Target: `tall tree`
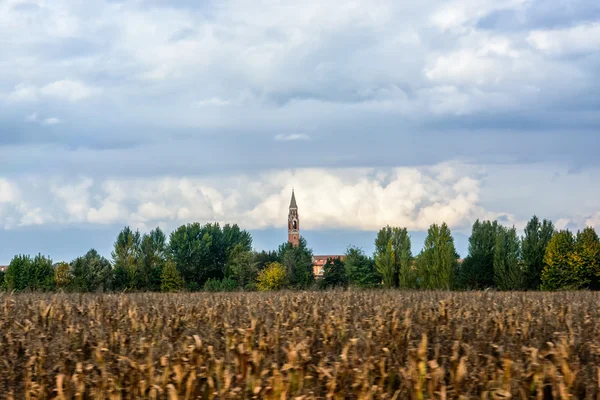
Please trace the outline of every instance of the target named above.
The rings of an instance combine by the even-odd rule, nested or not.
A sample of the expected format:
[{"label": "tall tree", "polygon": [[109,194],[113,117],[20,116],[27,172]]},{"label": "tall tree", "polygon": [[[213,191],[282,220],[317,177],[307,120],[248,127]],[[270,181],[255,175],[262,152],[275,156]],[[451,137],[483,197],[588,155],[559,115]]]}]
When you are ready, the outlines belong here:
[{"label": "tall tree", "polygon": [[349,247],[346,252],[344,262],[347,277],[350,285],[354,285],[360,287],[371,287],[380,283],[382,278],[376,269],[374,260],[366,255],[362,249],[355,247]]},{"label": "tall tree", "polygon": [[572,232],[568,230],[562,230],[555,233],[547,246],[544,261],[545,265],[541,277],[541,290],[562,290],[560,289],[572,290],[581,289],[582,283],[572,267],[571,258],[575,248],[575,238]]},{"label": "tall tree", "polygon": [[598,235],[592,227],[587,227],[582,231],[577,232],[574,249],[570,259],[571,269],[578,279],[580,287],[596,290],[600,288],[599,282],[600,268],[600,241]]},{"label": "tall tree", "polygon": [[112,289],[114,271],[109,261],[100,255],[95,249],[90,249],[85,255],[74,260],[71,264],[71,286],[73,290],[82,292],[105,291]]},{"label": "tall tree", "polygon": [[393,249],[392,239],[388,239],[388,241],[384,251],[382,253],[379,249],[375,256],[375,260],[376,268],[379,273],[382,277],[383,283],[386,288],[390,288],[394,287],[396,280],[396,267],[395,262],[396,258],[395,253]]},{"label": "tall tree", "polygon": [[544,259],[547,247],[554,234],[554,226],[551,221],[544,219],[541,223],[537,216],[533,216],[525,227],[524,236],[522,240],[522,248],[523,260],[525,267],[525,276],[527,289],[539,289],[541,282],[541,275],[544,268]]},{"label": "tall tree", "polygon": [[302,236],[297,247],[287,242],[279,246],[279,257],[286,268],[287,277],[291,286],[295,288],[307,288],[314,284],[314,278],[312,258],[313,256],[312,251],[308,247],[305,239]]},{"label": "tall tree", "polygon": [[494,278],[495,286],[503,290],[516,290],[524,288],[524,273],[521,255],[521,246],[520,239],[517,234],[516,228],[514,226],[511,228],[499,227],[498,233],[496,239],[494,258]]},{"label": "tall tree", "polygon": [[379,230],[375,242],[375,259],[382,258],[387,251],[388,242],[391,242],[392,250],[394,254],[393,267],[394,271],[389,284],[384,284],[389,287],[398,286],[408,287],[411,283],[413,279],[412,266],[413,260],[410,237],[406,228],[390,227],[389,225]]},{"label": "tall tree", "polygon": [[183,280],[177,269],[176,265],[172,260],[167,260],[162,271],[161,280],[161,286],[160,288],[162,292],[176,292],[182,290],[184,286]]},{"label": "tall tree", "polygon": [[348,278],[346,274],[344,263],[338,258],[329,258],[324,266],[324,270],[323,277],[319,281],[319,285],[322,289],[333,288],[344,288],[348,286]]},{"label": "tall tree", "polygon": [[113,262],[115,269],[115,281],[114,285],[116,289],[139,289],[142,281],[142,275],[140,259],[141,251],[141,236],[139,232],[131,230],[127,225],[118,235],[114,245],[114,249],[112,253]]},{"label": "tall tree", "polygon": [[227,269],[230,273],[225,277],[234,279],[240,287],[245,287],[255,281],[258,271],[257,264],[254,255],[251,251],[247,251],[244,245],[240,243],[233,250],[229,258],[230,258]]},{"label": "tall tree", "polygon": [[418,258],[418,272],[422,281],[422,287],[429,289],[449,289],[454,287],[457,268],[458,253],[456,251],[453,238],[450,230],[445,222],[440,225],[434,224],[430,226],[425,242],[424,247]]},{"label": "tall tree", "polygon": [[32,261],[30,256],[26,255],[16,255],[11,261],[5,273],[5,282],[7,290],[15,290],[20,291],[25,289],[28,285],[28,271],[31,267]]},{"label": "tall tree", "polygon": [[71,281],[70,266],[67,262],[60,262],[55,269],[55,275],[54,280],[56,288],[62,290],[67,289],[70,285]]},{"label": "tall tree", "polygon": [[54,277],[55,273],[52,261],[50,258],[38,254],[32,261],[29,269],[28,280],[28,289],[35,291],[50,291],[54,289]]},{"label": "tall tree", "polygon": [[494,257],[496,240],[500,227],[496,221],[480,221],[477,219],[472,227],[472,232],[469,241],[468,255],[462,263],[459,274],[459,285],[463,287],[473,289],[490,287],[494,287]]},{"label": "tall tree", "polygon": [[156,291],[160,290],[161,278],[162,270],[166,260],[166,237],[162,230],[158,227],[148,234],[144,234],[141,241],[140,252],[140,261],[139,288],[142,289]]}]

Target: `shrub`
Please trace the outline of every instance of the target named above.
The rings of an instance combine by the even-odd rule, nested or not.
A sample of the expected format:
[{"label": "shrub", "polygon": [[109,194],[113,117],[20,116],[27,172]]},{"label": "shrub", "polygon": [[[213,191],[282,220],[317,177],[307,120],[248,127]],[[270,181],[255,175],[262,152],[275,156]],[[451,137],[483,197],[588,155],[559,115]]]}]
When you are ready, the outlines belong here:
[{"label": "shrub", "polygon": [[281,264],[277,262],[274,262],[267,265],[264,270],[260,272],[257,278],[257,289],[260,291],[264,291],[279,290],[285,288],[288,284],[286,273],[286,268]]}]

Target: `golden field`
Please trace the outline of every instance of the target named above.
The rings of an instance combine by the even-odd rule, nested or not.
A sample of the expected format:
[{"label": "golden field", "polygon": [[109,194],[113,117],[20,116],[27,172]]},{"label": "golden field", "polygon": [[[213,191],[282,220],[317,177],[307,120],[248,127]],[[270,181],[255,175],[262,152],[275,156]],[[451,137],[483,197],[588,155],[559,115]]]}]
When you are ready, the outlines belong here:
[{"label": "golden field", "polygon": [[212,294],[0,294],[0,397],[18,399],[224,399],[232,398],[297,399],[507,399],[585,399],[600,399],[600,294],[588,292],[566,293],[539,293],[354,291],[336,292],[296,292]]}]

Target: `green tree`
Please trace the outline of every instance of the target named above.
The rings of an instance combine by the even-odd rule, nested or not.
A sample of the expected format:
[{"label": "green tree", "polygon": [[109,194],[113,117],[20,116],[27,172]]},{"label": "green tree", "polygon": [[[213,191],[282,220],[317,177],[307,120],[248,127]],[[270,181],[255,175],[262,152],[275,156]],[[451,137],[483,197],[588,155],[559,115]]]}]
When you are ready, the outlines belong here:
[{"label": "green tree", "polygon": [[544,260],[548,244],[552,238],[554,233],[554,227],[551,221],[545,219],[541,223],[537,216],[534,216],[525,227],[524,236],[522,240],[522,253],[525,270],[526,287],[530,289],[536,290],[540,288],[542,271],[544,268]]},{"label": "green tree", "polygon": [[434,224],[430,226],[425,242],[424,247],[418,257],[417,267],[422,286],[427,289],[450,289],[454,287],[458,263],[458,254],[456,251],[453,238],[450,230],[446,223],[440,225]]},{"label": "green tree", "polygon": [[29,269],[28,270],[28,289],[34,291],[50,291],[54,289],[54,277],[55,273],[52,260],[49,258],[38,254],[32,261]]},{"label": "green tree", "polygon": [[498,233],[496,237],[496,241],[494,255],[494,278],[495,286],[503,290],[518,290],[524,288],[524,273],[521,255],[521,246],[520,239],[517,234],[516,228],[514,226],[511,228],[499,227]]},{"label": "green tree", "polygon": [[222,280],[225,275],[229,259],[236,247],[250,251],[252,241],[249,233],[239,229],[238,225],[225,225],[222,230],[218,224],[200,225],[198,222],[179,227],[176,231],[171,233],[168,251],[173,260],[177,263],[177,267],[189,288],[194,291],[200,289],[208,279]]},{"label": "green tree", "polygon": [[28,271],[31,267],[32,261],[30,256],[26,255],[18,255],[12,259],[5,273],[5,282],[7,290],[12,290],[21,291],[26,289],[28,285]]},{"label": "green tree", "polygon": [[138,287],[141,289],[156,291],[160,290],[161,284],[161,278],[162,270],[166,260],[166,236],[160,228],[157,228],[148,234],[144,234],[141,240],[140,253],[140,270]]},{"label": "green tree", "polygon": [[267,265],[273,262],[281,262],[282,261],[279,257],[278,251],[268,251],[263,250],[263,251],[254,253],[254,259],[257,264],[257,269],[260,270],[264,269]]},{"label": "green tree", "polygon": [[396,257],[393,248],[392,240],[389,239],[385,248],[384,252],[377,252],[375,256],[375,262],[376,268],[378,272],[382,277],[384,286],[387,288],[391,288],[394,287],[396,274],[396,270],[395,263]]},{"label": "green tree", "polygon": [[259,291],[265,291],[280,290],[286,288],[289,283],[287,278],[286,267],[280,263],[274,262],[269,264],[261,271],[259,273],[257,277],[257,287]]},{"label": "green tree", "polygon": [[306,241],[302,236],[299,241],[299,245],[296,247],[291,244],[286,242],[279,247],[279,257],[286,268],[288,280],[290,285],[295,288],[307,288],[314,284],[314,278],[312,257],[313,257],[312,251],[307,246]]},{"label": "green tree", "polygon": [[594,229],[590,227],[586,227],[583,231],[578,231],[576,236],[575,245],[570,259],[571,269],[576,276],[579,283],[580,288],[586,288],[595,290],[599,290],[600,258],[600,241],[597,234]]},{"label": "green tree", "polygon": [[165,262],[161,277],[161,284],[160,288],[162,292],[175,292],[180,291],[184,288],[184,283],[182,278],[177,269],[176,264],[172,261],[169,260]]},{"label": "green tree", "polygon": [[392,250],[394,254],[393,265],[393,274],[389,276],[390,282],[385,282],[385,276],[383,276],[385,287],[409,287],[414,282],[414,275],[412,269],[413,260],[410,237],[406,228],[390,227],[389,225],[379,230],[375,242],[375,260],[384,258],[387,251],[387,244],[391,242]]},{"label": "green tree", "polygon": [[462,263],[459,273],[459,280],[458,284],[463,287],[473,289],[492,287],[494,286],[494,256],[495,252],[496,238],[501,227],[496,221],[480,221],[477,219],[472,227],[472,232],[469,241],[468,255]]},{"label": "green tree", "polygon": [[113,270],[109,261],[100,255],[95,249],[90,249],[85,255],[74,260],[71,264],[71,287],[74,291],[87,292],[111,290],[113,281]]},{"label": "green tree", "polygon": [[126,289],[140,289],[142,279],[141,256],[141,236],[139,231],[132,231],[127,225],[118,235],[114,245],[114,249],[112,253],[113,262],[115,269],[115,278],[114,287],[119,290]]},{"label": "green tree", "polygon": [[340,258],[329,258],[324,266],[324,270],[323,277],[319,281],[319,287],[324,289],[329,288],[344,287],[344,288],[348,286],[348,276],[347,278],[344,262],[342,262]]},{"label": "green tree", "polygon": [[355,247],[349,247],[346,252],[344,262],[347,277],[350,285],[354,285],[360,287],[371,287],[380,283],[382,278],[375,268],[375,261],[366,255],[362,249]]},{"label": "green tree", "polygon": [[544,261],[545,266],[542,272],[541,279],[541,290],[576,290],[582,288],[582,283],[572,267],[572,255],[575,249],[575,238],[572,232],[568,230],[561,230],[554,234],[547,246]]},{"label": "green tree", "polygon": [[240,287],[245,287],[249,284],[254,282],[258,273],[257,264],[253,253],[245,249],[242,245],[238,245],[233,249],[228,266],[229,274],[228,276],[237,282]]},{"label": "green tree", "polygon": [[398,286],[401,288],[412,288],[416,287],[416,275],[413,267],[414,259],[411,248],[411,241],[406,228],[402,228],[398,232],[399,237],[398,246],[395,251],[398,274]]}]

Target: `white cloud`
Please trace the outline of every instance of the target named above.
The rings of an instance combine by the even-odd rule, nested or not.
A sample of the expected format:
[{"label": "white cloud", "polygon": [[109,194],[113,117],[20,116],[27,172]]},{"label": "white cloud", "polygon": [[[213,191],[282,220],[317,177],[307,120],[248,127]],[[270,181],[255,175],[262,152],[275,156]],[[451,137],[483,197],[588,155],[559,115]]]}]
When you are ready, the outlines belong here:
[{"label": "white cloud", "polygon": [[562,29],[548,30],[533,30],[526,39],[534,47],[543,52],[556,55],[567,54],[593,52],[600,51],[600,23],[595,22]]},{"label": "white cloud", "polygon": [[38,114],[34,112],[34,113],[28,115],[25,119],[28,122],[37,122],[38,120]]},{"label": "white cloud", "polygon": [[444,164],[433,167],[384,169],[354,169],[340,170],[304,169],[296,171],[266,172],[252,178],[248,176],[234,176],[223,179],[170,177],[139,179],[110,179],[97,183],[87,178],[75,183],[53,183],[46,189],[39,187],[39,191],[48,191],[53,197],[53,201],[42,201],[26,186],[21,189],[29,194],[17,218],[21,225],[37,225],[50,221],[54,224],[129,224],[136,227],[145,228],[161,223],[173,226],[193,221],[209,222],[214,221],[237,223],[247,229],[279,227],[285,220],[292,184],[295,188],[299,205],[302,209],[303,226],[308,229],[342,228],[372,230],[388,224],[405,226],[413,230],[424,230],[432,223],[445,221],[453,227],[466,227],[479,215],[496,215],[479,204],[480,180],[473,176],[475,171],[470,167],[458,164]]},{"label": "white cloud", "polygon": [[60,80],[48,84],[39,89],[42,95],[67,101],[74,102],[87,99],[99,93],[99,89],[90,86],[80,81],[68,80]]},{"label": "white cloud", "polygon": [[42,122],[41,124],[45,126],[49,126],[54,125],[61,123],[61,120],[57,118],[53,117],[49,117],[51,118],[45,118]]},{"label": "white cloud", "polygon": [[275,140],[278,141],[303,141],[310,140],[310,136],[309,136],[305,134],[279,134],[275,136]]},{"label": "white cloud", "polygon": [[13,91],[6,97],[10,103],[17,102],[32,102],[38,100],[38,90],[36,86],[26,83],[20,83],[15,86]]},{"label": "white cloud", "polygon": [[13,203],[17,200],[19,196],[19,192],[16,184],[11,182],[6,179],[0,178],[0,205],[3,204]]},{"label": "white cloud", "polygon": [[62,122],[61,121],[61,120],[55,117],[40,118],[40,117],[37,112],[32,113],[27,116],[26,115],[25,121],[32,123],[37,123],[43,126],[49,126],[56,125]]},{"label": "white cloud", "polygon": [[193,105],[194,107],[221,106],[226,106],[231,104],[231,102],[227,100],[224,100],[218,97],[211,97],[213,98],[209,98],[195,102]]}]

